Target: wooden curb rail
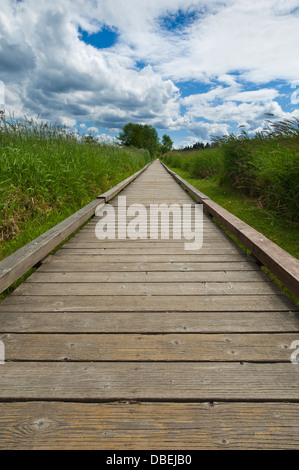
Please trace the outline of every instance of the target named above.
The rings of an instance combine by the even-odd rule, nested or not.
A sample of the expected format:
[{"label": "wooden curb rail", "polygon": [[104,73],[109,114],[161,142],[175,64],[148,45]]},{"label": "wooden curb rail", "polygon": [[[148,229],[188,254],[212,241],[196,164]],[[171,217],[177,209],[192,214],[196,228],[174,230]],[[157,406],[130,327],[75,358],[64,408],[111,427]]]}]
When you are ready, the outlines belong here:
[{"label": "wooden curb rail", "polygon": [[95,210],[99,205],[103,205],[110,200],[136,178],[147,169],[152,162],[150,163],[106,192],[100,195],[94,200],[66,219],[15,252],[0,262],[0,293],[1,293],[44,258],[54,249],[83,224],[91,217],[95,214]]},{"label": "wooden curb rail", "polygon": [[295,295],[299,297],[299,261],[295,258],[259,232],[247,224],[213,201],[208,197],[167,167],[163,162],[161,162],[164,167],[173,177],[181,185],[198,201],[203,204],[204,209],[225,227],[266,267]]}]

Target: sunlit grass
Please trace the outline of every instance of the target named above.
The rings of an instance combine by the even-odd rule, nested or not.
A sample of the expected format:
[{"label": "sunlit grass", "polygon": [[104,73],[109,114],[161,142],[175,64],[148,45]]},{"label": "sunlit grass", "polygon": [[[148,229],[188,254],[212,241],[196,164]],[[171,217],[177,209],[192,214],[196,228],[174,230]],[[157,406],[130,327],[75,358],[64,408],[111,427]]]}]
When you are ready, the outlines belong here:
[{"label": "sunlit grass", "polygon": [[80,141],[73,135],[67,133],[59,127],[33,123],[28,121],[24,123],[2,123],[0,130],[0,226],[0,259],[4,258],[78,210],[104,192],[143,167],[151,160],[148,151],[121,148],[116,146]]},{"label": "sunlit grass", "polygon": [[215,140],[214,145],[211,149],[192,151],[170,152],[163,157],[163,161],[168,165],[188,172],[191,178],[200,179],[215,177],[217,181],[227,187],[237,190],[238,194],[247,196],[255,199],[257,206],[261,206],[265,211],[269,222],[277,215],[282,216],[288,222],[299,222],[299,119],[273,123],[266,132],[257,134],[252,137],[243,132],[240,136],[231,135]]}]

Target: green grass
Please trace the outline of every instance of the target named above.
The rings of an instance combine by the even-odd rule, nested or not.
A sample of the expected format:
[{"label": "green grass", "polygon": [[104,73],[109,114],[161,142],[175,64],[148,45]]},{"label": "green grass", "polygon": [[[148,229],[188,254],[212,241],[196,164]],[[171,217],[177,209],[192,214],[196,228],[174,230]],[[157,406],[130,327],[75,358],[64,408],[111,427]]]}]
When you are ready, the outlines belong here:
[{"label": "green grass", "polygon": [[283,136],[275,133],[268,136],[260,135],[250,138],[245,134],[239,137],[231,136],[223,141],[219,148],[223,153],[224,167],[222,171],[220,181],[234,187],[240,192],[259,199],[263,206],[274,210],[289,220],[299,221],[299,201],[298,197],[299,189],[299,119],[294,124],[294,136]]},{"label": "green grass", "polygon": [[206,179],[195,179],[190,177],[189,173],[178,168],[170,168],[188,181],[195,187],[208,196],[213,200],[230,212],[235,215],[248,224],[253,227],[295,257],[299,258],[298,224],[289,222],[287,224],[283,217],[279,217],[274,211],[267,210],[260,205],[258,200],[240,193],[235,190],[227,186],[219,185],[217,177]]},{"label": "green grass", "polygon": [[274,123],[263,133],[259,133],[250,137],[244,132],[238,136],[232,135],[216,140],[211,149],[192,151],[180,151],[170,152],[163,157],[163,161],[168,165],[186,171],[192,179],[217,177],[218,181],[226,187],[237,190],[238,194],[254,198],[257,204],[265,209],[266,218],[270,220],[273,214],[282,215],[287,222],[299,222],[299,119],[294,119]]},{"label": "green grass", "polygon": [[104,192],[143,167],[151,160],[147,151],[78,141],[75,137],[64,132],[61,128],[55,126],[51,128],[29,122],[22,124],[6,124],[0,128],[0,164],[1,168],[0,179],[0,259],[4,258],[66,218],[78,210]]},{"label": "green grass", "polygon": [[[67,134],[64,129],[57,126],[49,126],[27,121],[23,123],[0,123],[0,260],[8,256],[80,209],[104,192],[143,167],[150,161],[149,151],[117,147],[96,143],[92,140],[80,141],[72,135]],[[34,267],[0,295],[0,301],[10,293],[34,271]]]},{"label": "green grass", "polygon": [[163,156],[163,160],[165,164],[173,167],[180,168],[185,171],[186,171],[195,178],[208,178],[222,171],[224,166],[223,155],[218,148],[213,148],[206,150],[184,151],[176,151],[170,152]]}]

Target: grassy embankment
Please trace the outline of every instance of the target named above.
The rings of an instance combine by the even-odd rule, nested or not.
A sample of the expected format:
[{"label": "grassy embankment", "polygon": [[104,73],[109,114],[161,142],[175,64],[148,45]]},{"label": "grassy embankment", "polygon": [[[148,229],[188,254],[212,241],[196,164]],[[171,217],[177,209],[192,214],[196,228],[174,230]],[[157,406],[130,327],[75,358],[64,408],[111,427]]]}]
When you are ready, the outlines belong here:
[{"label": "grassy embankment", "polygon": [[[269,128],[268,132],[250,137],[244,133],[238,137],[233,135],[217,140],[215,147],[206,150],[192,151],[171,152],[162,157],[162,161],[181,176],[216,202],[263,234],[295,257],[299,258],[299,137],[299,119],[290,121],[279,122]],[[298,299],[288,293],[293,300],[299,304]]]},{"label": "grassy embankment", "polygon": [[93,200],[101,193],[112,187],[147,164],[150,160],[149,152],[145,150],[125,149],[110,145],[90,143],[78,141],[75,137],[67,134],[60,128],[56,126],[50,127],[27,122],[23,123],[3,124],[0,130],[0,259],[4,258],[66,218]]}]

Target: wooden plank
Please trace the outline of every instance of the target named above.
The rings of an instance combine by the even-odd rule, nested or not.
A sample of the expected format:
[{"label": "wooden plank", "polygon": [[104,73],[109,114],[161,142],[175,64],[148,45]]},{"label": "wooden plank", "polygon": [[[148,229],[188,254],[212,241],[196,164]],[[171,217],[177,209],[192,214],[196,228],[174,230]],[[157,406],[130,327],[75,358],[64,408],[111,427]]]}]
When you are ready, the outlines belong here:
[{"label": "wooden plank", "polygon": [[[63,450],[67,449],[80,450],[157,450],[221,450],[225,449],[240,450],[248,449],[257,450],[297,450],[299,446],[299,403],[228,403],[224,402],[194,403],[84,403],[27,402],[29,403],[10,403],[0,404],[0,450]],[[98,463],[105,464],[105,459]]]},{"label": "wooden plank", "polygon": [[231,362],[244,361],[267,362],[289,362],[292,351],[290,347],[293,341],[299,340],[299,334],[231,334],[122,334],[0,334],[0,340],[5,344],[5,361],[116,361],[120,362],[129,361],[195,361]]},{"label": "wooden plank", "polygon": [[100,262],[74,262],[51,256],[43,262],[42,266],[37,270],[40,272],[112,272],[120,271],[125,272],[138,272],[142,271],[151,272],[157,272],[161,271],[168,272],[178,271],[193,272],[222,271],[240,271],[244,270],[249,271],[257,271],[258,268],[255,262],[250,260],[246,261],[204,262],[160,262],[132,262],[128,263],[124,262],[112,262],[108,263]]},{"label": "wooden plank", "polygon": [[188,250],[186,253],[175,255],[165,255],[161,254],[157,255],[122,255],[119,254],[115,255],[110,255],[74,254],[70,253],[66,250],[60,250],[53,256],[58,260],[89,263],[89,262],[96,263],[137,263],[135,262],[144,263],[183,262],[190,262],[198,263],[213,262],[242,261],[247,258],[243,253],[218,255],[208,254],[200,254],[200,250],[197,254],[188,254]]},{"label": "wooden plank", "polygon": [[0,292],[2,292],[48,254],[52,250],[60,243],[63,241],[94,214],[96,208],[99,204],[99,200],[95,200],[77,212],[20,249],[0,262]]},{"label": "wooden plank", "polygon": [[124,282],[120,283],[80,283],[82,282],[72,283],[63,282],[59,283],[24,283],[17,288],[11,295],[16,296],[26,295],[31,296],[57,296],[58,291],[63,296],[140,296],[145,295],[156,296],[160,295],[169,296],[188,296],[217,295],[221,296],[226,295],[256,295],[281,294],[281,290],[271,282],[261,281],[255,282],[230,282],[226,283],[210,282],[189,282],[182,283],[174,282],[152,283],[148,282],[140,283],[128,283]]},{"label": "wooden plank", "polygon": [[[81,232],[82,237],[87,241],[102,243],[114,241],[117,243],[121,242],[125,242],[127,243],[136,241],[137,242],[145,243],[146,241],[151,242],[162,243],[166,243],[170,244],[175,243],[179,241],[182,245],[186,242],[191,242],[182,236],[180,239],[172,237],[174,232],[170,231],[168,232],[167,239],[165,235],[163,236],[166,238],[161,238],[161,231],[159,230],[157,235],[151,237],[150,231],[145,232],[140,230],[138,233],[139,237],[135,241],[127,231],[124,238],[122,235],[118,236],[118,231],[115,232],[115,237],[109,239],[107,238],[100,240],[97,237],[94,230],[87,229]],[[213,243],[229,241],[228,237],[224,235],[224,233],[221,234],[205,232],[204,231],[202,240],[203,244],[208,242],[209,243]],[[235,246],[231,241],[232,245],[230,246]]]},{"label": "wooden plank", "polygon": [[[216,228],[204,230],[206,229],[204,227],[203,234],[203,240],[208,241],[211,236],[214,239],[225,240],[229,240],[228,236],[223,232],[221,234],[221,230]],[[82,230],[82,234],[90,238],[94,236],[95,237],[93,241],[98,241],[100,242],[109,241],[109,239],[99,240],[96,235],[95,227],[89,226]],[[145,230],[145,228],[140,226],[141,227],[137,227],[136,232],[138,231],[145,235],[144,240],[154,241],[166,240],[161,238],[155,238],[151,234],[150,230]],[[181,238],[176,239],[172,237],[173,231],[170,225],[169,232],[171,235],[166,239],[170,242],[176,242],[180,241],[182,243],[186,240],[181,230]],[[115,237],[110,239],[118,241],[118,227],[116,224]],[[134,240],[127,235],[127,238],[119,238],[120,241]],[[160,227],[157,228],[158,234],[161,232]],[[120,226],[121,230],[127,227],[123,226]],[[156,227],[153,228],[156,230]],[[162,228],[165,229],[165,227]],[[223,235],[223,237],[220,236]]]},{"label": "wooden plank", "polygon": [[[112,250],[116,252],[123,250],[130,250],[141,252],[144,250],[166,250],[166,254],[168,250],[185,251],[183,241],[176,242],[174,239],[168,243],[166,240],[162,241],[146,240],[112,240],[102,241],[95,239],[86,239],[83,236],[81,240],[75,240],[71,242],[71,240],[61,247],[61,249],[72,249],[76,248],[80,249],[82,248],[89,249],[95,248],[103,250]],[[213,241],[208,240],[203,244],[203,248],[209,249],[216,248],[216,249],[223,248],[232,248],[236,247],[227,240]]]},{"label": "wooden plank", "polygon": [[64,312],[66,311],[45,313],[41,312],[6,311],[1,308],[0,315],[1,332],[38,333],[170,333],[230,333],[234,332],[245,333],[299,332],[299,313],[290,311],[260,311],[254,312],[246,310],[239,312],[218,312],[214,311],[208,312],[175,312],[167,311],[162,313],[157,311],[145,312],[140,311],[132,312]]},{"label": "wooden plank", "polygon": [[198,250],[185,250],[183,246],[181,249],[175,248],[153,248],[135,249],[131,248],[125,249],[85,248],[73,248],[70,246],[60,249],[62,255],[114,255],[128,255],[132,256],[137,255],[137,256],[152,255],[198,255],[196,254],[205,255],[210,255],[208,254],[219,255],[242,254],[244,253],[236,246],[219,248],[215,247],[203,247]]},{"label": "wooden plank", "polygon": [[[73,244],[84,244],[86,247],[92,244],[99,248],[110,248],[116,249],[123,248],[127,249],[130,248],[134,249],[155,248],[172,248],[185,249],[184,245],[187,240],[183,239],[180,240],[171,238],[169,239],[152,239],[150,238],[133,240],[128,237],[124,239],[120,238],[99,240],[95,235],[95,233],[79,233],[80,236],[73,236],[72,243],[68,242],[63,246],[64,248],[73,246]],[[221,248],[222,247],[233,247],[238,246],[226,237],[212,235],[208,236],[204,236],[203,241],[202,248],[209,247]]]},{"label": "wooden plank", "polygon": [[71,283],[95,283],[108,282],[112,283],[116,282],[137,283],[151,282],[159,283],[164,282],[167,278],[173,282],[183,283],[188,282],[217,282],[221,283],[232,282],[255,282],[268,280],[267,276],[261,271],[216,271],[200,272],[196,271],[188,272],[179,272],[173,271],[169,279],[169,272],[160,271],[138,272],[59,272],[55,273],[49,272],[42,272],[38,270],[26,280],[26,283],[58,283],[62,282]]},{"label": "wooden plank", "polygon": [[81,312],[97,312],[120,311],[124,312],[145,311],[149,312],[156,311],[190,311],[202,312],[215,311],[276,311],[278,310],[287,311],[291,310],[298,311],[298,307],[294,304],[284,295],[256,295],[205,295],[197,296],[191,295],[186,297],[173,295],[167,296],[156,295],[138,296],[88,296],[84,295],[75,297],[71,295],[67,296],[60,295],[54,296],[39,295],[41,296],[12,295],[4,299],[0,306],[0,311],[23,312],[60,312],[64,311]]},{"label": "wooden plank", "polygon": [[79,362],[8,362],[1,366],[0,385],[0,400],[94,400],[186,400],[213,401],[234,400],[299,401],[299,383],[297,369],[292,363],[217,363],[167,362]]}]

